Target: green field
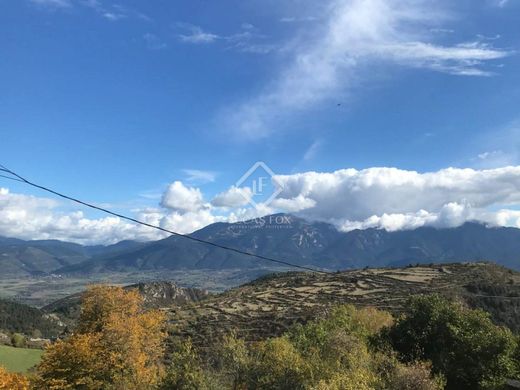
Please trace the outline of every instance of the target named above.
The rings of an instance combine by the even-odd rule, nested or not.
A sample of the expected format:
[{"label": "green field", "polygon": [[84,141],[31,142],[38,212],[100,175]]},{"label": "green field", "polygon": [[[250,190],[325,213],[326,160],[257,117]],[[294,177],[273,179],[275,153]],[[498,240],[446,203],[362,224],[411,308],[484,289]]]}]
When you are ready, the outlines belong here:
[{"label": "green field", "polygon": [[15,348],[13,347],[0,345],[0,365],[4,367],[9,371],[14,372],[25,372],[29,369],[34,366],[40,361],[43,351],[38,349]]}]

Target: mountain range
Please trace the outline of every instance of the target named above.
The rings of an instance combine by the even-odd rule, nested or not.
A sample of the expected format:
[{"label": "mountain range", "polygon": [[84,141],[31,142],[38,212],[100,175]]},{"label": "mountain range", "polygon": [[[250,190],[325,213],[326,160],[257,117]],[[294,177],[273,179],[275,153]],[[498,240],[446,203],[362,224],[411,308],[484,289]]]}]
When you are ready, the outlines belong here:
[{"label": "mountain range", "polygon": [[[215,223],[193,233],[193,237],[250,252],[298,264],[332,270],[368,267],[399,266],[418,263],[431,263],[488,260],[511,268],[520,269],[520,229],[505,227],[489,227],[483,224],[470,222],[454,228],[421,227],[414,230],[397,231],[393,232],[372,228],[347,232],[338,231],[333,225],[321,222],[312,222],[290,215],[278,214],[249,221],[236,223]],[[162,240],[145,243],[126,241],[110,246],[85,246],[57,241],[25,241],[14,239],[0,238],[0,264],[4,275],[38,275],[52,273],[66,275],[87,275],[111,272],[128,272],[154,270],[206,269],[225,269],[269,267],[273,265],[263,261],[211,246],[195,242],[179,236],[172,236]]]},{"label": "mountain range", "polygon": [[60,268],[83,262],[97,256],[105,256],[118,253],[124,251],[137,249],[145,244],[132,241],[123,241],[113,245],[105,246],[83,246],[79,244],[54,240],[33,240],[29,241],[13,238],[0,237],[0,266],[2,271],[0,277],[36,276],[47,275]]}]

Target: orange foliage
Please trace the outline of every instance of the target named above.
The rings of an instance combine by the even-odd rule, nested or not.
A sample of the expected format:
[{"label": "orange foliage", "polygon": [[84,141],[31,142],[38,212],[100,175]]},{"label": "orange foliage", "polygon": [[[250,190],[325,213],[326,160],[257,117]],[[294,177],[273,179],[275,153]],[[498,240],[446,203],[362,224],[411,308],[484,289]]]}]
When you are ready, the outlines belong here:
[{"label": "orange foliage", "polygon": [[164,313],[155,310],[146,312],[143,308],[143,301],[137,291],[127,291],[119,287],[95,286],[90,288],[83,297],[82,310],[77,333],[66,340],[58,342],[48,348],[38,368],[38,378],[36,382],[38,388],[55,390],[80,388],[89,389],[103,389],[108,387],[118,389],[145,389],[157,384],[163,374],[162,361],[164,351],[163,346],[166,335],[163,330],[165,319]]},{"label": "orange foliage", "polygon": [[7,372],[4,368],[0,366],[0,390],[29,390],[29,381],[24,375],[16,373],[11,373]]}]

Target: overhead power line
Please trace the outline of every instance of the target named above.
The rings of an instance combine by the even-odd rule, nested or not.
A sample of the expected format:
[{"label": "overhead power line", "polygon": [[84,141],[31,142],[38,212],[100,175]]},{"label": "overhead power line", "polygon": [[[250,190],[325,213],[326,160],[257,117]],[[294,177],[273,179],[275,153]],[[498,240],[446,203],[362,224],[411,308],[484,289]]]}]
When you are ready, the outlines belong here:
[{"label": "overhead power line", "polygon": [[138,224],[159,230],[164,232],[200,243],[218,248],[246,256],[255,258],[270,262],[314,272],[324,274],[331,274],[331,272],[320,270],[313,268],[295,264],[284,260],[280,260],[246,251],[197,238],[186,234],[182,234],[156,225],[150,224],[128,216],[118,213],[61,193],[47,187],[31,182],[13,171],[0,164],[0,171],[15,176],[11,177],[0,175],[1,176],[13,180],[19,181],[31,186],[53,194],[57,196],[82,205],[120,218]]}]

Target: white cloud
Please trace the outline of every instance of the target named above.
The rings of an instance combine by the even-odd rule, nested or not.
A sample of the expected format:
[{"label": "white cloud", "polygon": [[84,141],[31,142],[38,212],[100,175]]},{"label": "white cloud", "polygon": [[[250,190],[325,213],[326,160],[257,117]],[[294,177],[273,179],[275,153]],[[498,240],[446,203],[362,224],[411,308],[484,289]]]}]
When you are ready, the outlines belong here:
[{"label": "white cloud", "polygon": [[205,44],[212,43],[221,38],[219,35],[204,31],[203,31],[201,27],[182,23],[178,25],[190,30],[185,34],[179,34],[178,36],[181,41],[186,43],[199,44]]},{"label": "white cloud", "polygon": [[252,190],[248,187],[237,187],[233,186],[226,191],[225,191],[215,196],[211,202],[212,205],[216,207],[221,207],[234,208],[241,207],[247,205],[252,196]]},{"label": "white cloud", "polygon": [[31,2],[32,3],[41,6],[59,8],[67,8],[71,6],[71,4],[69,0],[30,0]]},{"label": "white cloud", "polygon": [[308,161],[312,160],[316,156],[320,149],[322,145],[322,141],[320,140],[315,140],[309,147],[304,154],[303,159],[304,161]]},{"label": "white cloud", "polygon": [[270,205],[276,209],[280,209],[286,212],[293,213],[311,208],[316,205],[316,201],[312,199],[306,197],[301,194],[291,199],[276,198],[272,201]]},{"label": "white cloud", "polygon": [[271,43],[265,41],[266,36],[258,33],[257,29],[254,25],[247,23],[241,24],[242,31],[229,35],[221,35],[205,31],[202,27],[185,23],[176,23],[178,27],[189,32],[177,35],[181,42],[193,44],[209,44],[219,41],[226,44],[226,50],[233,50],[245,53],[262,54],[267,54],[277,49],[279,45]]},{"label": "white cloud", "polygon": [[289,23],[304,22],[308,22],[316,20],[316,17],[312,16],[302,17],[298,17],[289,16],[285,17],[281,17],[279,21],[283,23]]},{"label": "white cloud", "polygon": [[284,189],[277,199],[295,200],[300,196],[316,201],[316,205],[301,212],[312,219],[362,221],[374,215],[415,213],[421,210],[437,213],[445,206],[450,203],[466,204],[470,207],[480,209],[499,204],[505,205],[520,204],[520,166],[485,170],[449,168],[434,172],[421,173],[393,168],[371,168],[362,170],[344,169],[329,173],[310,172],[291,175],[280,175],[276,177]]},{"label": "white cloud", "polygon": [[[247,205],[247,197],[251,195],[251,189],[233,187],[215,196],[211,203],[206,203],[200,189],[187,186],[179,181],[171,183],[163,194],[161,207],[135,210],[133,215],[139,220],[181,233],[189,233],[215,222],[235,222],[280,212],[290,212],[309,219],[328,222],[345,231],[369,228],[381,228],[391,231],[416,228],[421,226],[454,227],[468,221],[478,220],[492,225],[520,227],[520,165],[484,170],[449,168],[433,172],[422,173],[394,168],[345,169],[332,172],[309,172],[275,176],[283,188],[283,192],[268,205],[261,203],[255,208]],[[61,203],[51,199],[10,193],[6,188],[0,188],[0,235],[31,239],[57,239],[87,244],[112,243],[126,239],[148,240],[164,238],[167,234],[111,216],[95,219],[86,217],[82,211],[63,212]]]},{"label": "white cloud", "polygon": [[277,77],[261,92],[253,98],[223,110],[220,114],[219,120],[225,129],[250,139],[265,137],[281,128],[286,119],[334,96],[348,94],[365,74],[372,73],[374,64],[393,63],[406,67],[421,68],[457,75],[474,76],[486,76],[492,74],[485,66],[486,62],[507,56],[511,53],[480,42],[460,43],[451,47],[434,43],[436,36],[429,29],[439,26],[443,19],[442,12],[430,6],[438,3],[418,0],[333,0],[324,18],[325,24],[316,24],[313,36],[307,36],[300,44],[293,44],[287,50],[292,52],[292,61],[282,67]]},{"label": "white cloud", "polygon": [[179,212],[170,213],[164,216],[161,220],[161,227],[181,233],[190,233],[200,229],[212,223],[224,221],[226,219],[221,216],[216,216],[212,214],[211,210],[207,209],[202,209],[195,211],[191,211],[183,213]]},{"label": "white cloud", "polygon": [[102,15],[105,19],[112,21],[118,21],[118,20],[126,18],[126,15],[121,13],[109,12],[103,12]]},{"label": "white cloud", "polygon": [[205,207],[201,191],[197,188],[191,187],[186,187],[181,181],[176,181],[169,185],[162,197],[161,206],[172,210],[184,212],[188,211],[195,212]]},{"label": "white cloud", "polygon": [[214,182],[218,174],[217,172],[204,170],[190,169],[183,169],[182,172],[188,177],[185,179],[191,183],[201,184]]},{"label": "white cloud", "polygon": [[[96,219],[87,219],[81,211],[77,211],[65,213],[59,210],[60,203],[51,199],[10,193],[6,188],[0,188],[0,235],[25,239],[56,239],[77,242],[85,244],[114,243],[125,239],[150,240],[164,238],[166,235],[154,229],[126,222],[116,217],[107,217]],[[138,217],[147,220],[151,220],[142,213]]]}]

